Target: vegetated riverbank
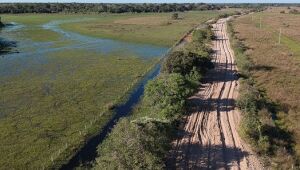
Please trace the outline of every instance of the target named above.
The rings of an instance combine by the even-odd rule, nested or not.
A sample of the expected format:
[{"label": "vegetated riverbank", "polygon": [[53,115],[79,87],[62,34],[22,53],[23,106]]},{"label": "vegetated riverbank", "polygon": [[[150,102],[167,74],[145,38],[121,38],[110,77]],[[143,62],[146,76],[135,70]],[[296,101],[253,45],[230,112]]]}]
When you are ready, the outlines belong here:
[{"label": "vegetated riverbank", "polygon": [[[120,53],[106,54],[99,54],[97,46],[89,46],[88,50],[80,48],[67,48],[77,43],[86,45],[85,41],[65,43],[65,36],[61,35],[47,43],[47,37],[55,34],[47,34],[54,31],[42,31],[42,25],[56,18],[64,20],[73,19],[74,15],[55,15],[42,16],[30,14],[25,16],[17,15],[10,15],[5,19],[11,22],[15,19],[25,25],[9,33],[20,39],[19,48],[24,45],[24,49],[18,54],[3,56],[0,61],[1,79],[0,89],[1,93],[1,105],[0,134],[1,142],[0,165],[6,169],[19,168],[35,169],[46,168],[59,168],[75,154],[78,149],[82,146],[108,122],[115,115],[109,110],[122,101],[124,96],[145,73],[149,69],[156,63],[158,59],[147,59],[134,57],[130,54],[120,57]],[[32,38],[35,34],[43,36],[42,39]],[[21,38],[24,29],[30,33]],[[12,75],[7,70],[16,71]],[[29,29],[33,26],[34,30]],[[96,48],[95,52],[92,48]]]},{"label": "vegetated riverbank", "polygon": [[[277,60],[270,48],[272,49],[277,47],[272,45],[272,41],[267,43],[265,40],[269,41],[269,35],[262,32],[262,30],[255,30],[252,24],[248,24],[251,20],[251,16],[247,15],[237,19],[228,23],[228,31],[231,37],[231,44],[234,50],[241,78],[240,81],[241,82],[240,95],[236,105],[241,109],[243,116],[240,126],[240,135],[251,144],[254,151],[255,151],[263,158],[265,166],[275,168],[290,169],[298,165],[294,146],[295,144],[295,140],[293,134],[289,127],[290,125],[285,115],[286,110],[280,102],[270,98],[264,89],[267,88],[271,88],[257,83],[261,81],[256,75],[259,74],[265,74],[274,68],[267,65],[273,65],[274,60]],[[271,63],[264,63],[257,62],[255,54],[252,52],[257,50],[262,52],[258,56],[263,60],[267,60]],[[260,41],[261,37],[264,39],[263,43],[270,47],[266,47],[259,45],[253,45]],[[246,36],[247,32],[242,31],[255,31],[257,36]],[[275,72],[271,72],[277,76],[280,76]],[[271,56],[271,60],[267,59]]]},{"label": "vegetated riverbank", "polygon": [[[111,128],[112,128],[119,119],[128,115],[135,103],[129,102],[132,100],[128,99],[130,100],[125,104],[119,107],[116,107],[116,116],[112,119],[110,121],[107,125],[106,130],[103,131],[91,139],[76,155],[70,162],[62,167],[64,170],[64,168],[68,168],[69,169],[79,165],[80,162],[82,166],[90,166],[90,162],[93,162],[94,152],[96,149],[93,150],[95,144],[100,143],[100,145],[105,138],[107,133],[110,133]],[[184,38],[181,39],[176,43],[174,45],[169,51],[171,50],[180,48],[189,41],[188,38],[190,34],[194,29],[192,29],[185,34]],[[144,86],[148,79],[147,79],[140,85],[139,86],[137,91],[138,95],[141,95],[142,95],[144,90]],[[134,96],[137,96],[136,92],[135,92],[131,95],[131,99],[133,95],[133,100],[137,102],[139,99],[134,98]],[[156,77],[157,73],[156,74],[156,70],[151,78]]]},{"label": "vegetated riverbank", "polygon": [[[167,48],[143,44],[135,44],[84,36],[72,33],[69,38],[70,32],[64,31],[61,35],[58,31],[56,38],[51,38],[56,32],[50,30],[44,31],[43,25],[57,18],[53,15],[44,18],[35,14],[35,18],[31,16],[5,17],[7,23],[14,22],[16,17],[18,21],[23,21],[23,24],[13,24],[4,28],[0,34],[5,38],[18,41],[17,49],[20,53],[4,53],[0,59],[0,90],[1,94],[0,101],[0,152],[0,167],[7,169],[28,169],[59,168],[71,158],[89,139],[100,131],[115,114],[111,108],[125,101],[130,92],[146,73],[158,63],[159,57]],[[70,16],[58,16],[58,20],[64,20],[75,19]],[[69,43],[65,42],[75,37],[75,40]]]},{"label": "vegetated riverbank", "polygon": [[182,49],[176,50],[170,53],[165,59],[162,64],[162,71],[158,77],[148,83],[145,90],[144,96],[141,102],[135,109],[131,116],[121,119],[116,125],[105,141],[99,146],[98,151],[99,156],[96,160],[94,169],[160,169],[165,167],[165,163],[168,152],[171,146],[171,141],[175,136],[175,132],[178,125],[178,120],[185,114],[186,98],[193,93],[198,86],[203,74],[213,66],[210,61],[210,51],[209,43],[213,35],[209,27],[194,31],[193,36],[193,42],[189,43]]}]

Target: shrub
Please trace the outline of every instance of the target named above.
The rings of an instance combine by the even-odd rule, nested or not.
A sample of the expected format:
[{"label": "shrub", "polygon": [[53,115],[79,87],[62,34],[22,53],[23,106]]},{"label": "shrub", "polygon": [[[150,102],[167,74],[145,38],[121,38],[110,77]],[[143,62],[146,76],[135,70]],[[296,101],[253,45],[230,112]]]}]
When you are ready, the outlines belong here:
[{"label": "shrub", "polygon": [[193,40],[196,42],[201,44],[206,43],[210,40],[212,40],[214,38],[214,34],[210,28],[205,28],[207,29],[203,29],[195,30],[193,33]]},{"label": "shrub", "polygon": [[150,81],[147,85],[145,89],[145,94],[144,99],[147,103],[149,107],[151,107],[156,111],[158,111],[158,114],[169,119],[176,119],[178,115],[178,114],[182,113],[183,107],[185,103],[185,99],[192,91],[193,90],[189,87],[188,83],[184,77],[185,76],[183,76],[179,74],[174,73],[170,74],[163,74],[154,80]]},{"label": "shrub", "polygon": [[207,69],[211,67],[212,64],[211,63],[209,58],[200,56],[198,54],[190,52],[178,51],[171,53],[165,61],[162,68],[163,72],[170,73],[178,73],[185,76],[186,75],[190,74],[190,72],[194,69],[196,69],[199,73],[203,73],[208,70]]},{"label": "shrub", "polygon": [[140,126],[137,124],[130,122],[128,118],[123,119],[117,124],[112,132],[100,147],[97,152],[102,155],[96,160],[96,164],[100,165],[101,169],[161,169],[163,165],[159,158],[160,154],[153,154],[156,153],[164,154],[166,149],[162,148],[155,148],[154,145],[163,146],[159,144],[167,141],[166,135],[156,134],[156,133],[163,133],[163,132],[155,130],[156,126],[155,124],[147,124],[144,126]]}]

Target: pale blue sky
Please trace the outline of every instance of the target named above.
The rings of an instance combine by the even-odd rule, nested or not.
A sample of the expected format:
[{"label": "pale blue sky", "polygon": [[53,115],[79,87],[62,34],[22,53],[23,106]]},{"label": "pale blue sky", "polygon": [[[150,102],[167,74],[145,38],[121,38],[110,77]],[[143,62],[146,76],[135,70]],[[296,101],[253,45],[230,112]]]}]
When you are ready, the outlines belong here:
[{"label": "pale blue sky", "polygon": [[81,2],[100,3],[186,3],[190,2],[191,3],[197,3],[201,2],[208,3],[300,3],[300,0],[0,0],[0,4],[2,2]]}]

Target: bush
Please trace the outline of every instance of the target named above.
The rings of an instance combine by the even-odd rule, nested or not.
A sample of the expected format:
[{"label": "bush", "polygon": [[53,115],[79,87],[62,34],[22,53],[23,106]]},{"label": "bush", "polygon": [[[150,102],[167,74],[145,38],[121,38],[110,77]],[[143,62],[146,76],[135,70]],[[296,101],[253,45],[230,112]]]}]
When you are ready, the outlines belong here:
[{"label": "bush", "polygon": [[260,98],[259,93],[260,92],[256,90],[255,87],[252,86],[248,84],[244,83],[243,82],[243,86],[240,91],[241,93],[237,100],[237,106],[243,111],[247,113],[255,113],[257,112],[259,108],[258,109]]},{"label": "bush", "polygon": [[203,29],[195,30],[193,33],[193,40],[196,42],[201,44],[206,43],[214,38],[214,34],[210,28],[205,28],[207,29]]},{"label": "bush", "polygon": [[210,68],[212,64],[211,63],[210,59],[207,57],[203,57],[198,55],[198,54],[190,52],[177,51],[172,53],[171,53],[166,59],[163,65],[163,69],[162,67],[163,72],[170,73],[178,73],[185,76],[186,75],[190,74],[190,73],[193,69],[198,71],[200,73],[204,73],[206,72],[208,68]]},{"label": "bush", "polygon": [[163,166],[163,164],[160,157],[165,154],[167,148],[164,148],[165,144],[169,142],[167,137],[166,131],[162,129],[158,130],[156,129],[160,127],[154,123],[150,123],[143,125],[139,125],[135,123],[130,122],[128,118],[123,119],[117,124],[112,132],[104,142],[98,149],[98,153],[102,155],[96,160],[96,164],[100,165],[101,169],[161,169]]},{"label": "bush", "polygon": [[160,114],[160,116],[170,119],[175,119],[179,116],[178,114],[182,113],[185,102],[185,98],[192,92],[192,90],[189,86],[189,85],[184,76],[183,76],[179,74],[174,73],[170,74],[163,74],[154,80],[150,81],[147,85],[145,89],[145,94],[144,99],[148,106],[152,108]]}]

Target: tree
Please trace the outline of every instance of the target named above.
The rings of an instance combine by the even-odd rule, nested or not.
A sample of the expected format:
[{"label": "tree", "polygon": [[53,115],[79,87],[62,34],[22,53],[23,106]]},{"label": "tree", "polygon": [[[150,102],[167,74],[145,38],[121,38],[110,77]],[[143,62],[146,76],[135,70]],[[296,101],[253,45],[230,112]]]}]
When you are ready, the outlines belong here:
[{"label": "tree", "polygon": [[167,137],[167,133],[159,122],[135,123],[131,122],[128,118],[125,118],[120,120],[108,137],[97,151],[101,155],[96,161],[97,164],[96,169],[162,169],[163,165],[164,164],[160,161],[165,154],[169,150],[164,146],[170,142]]},{"label": "tree", "polygon": [[172,74],[163,74],[154,80],[150,81],[147,85],[145,89],[145,95],[144,99],[148,106],[152,108],[154,113],[161,115],[159,116],[161,117],[169,119],[176,119],[179,113],[182,113],[182,110],[185,102],[185,98],[193,91],[190,87],[189,89],[188,83],[184,77],[184,76],[174,73]]},{"label": "tree", "polygon": [[192,52],[176,51],[172,53],[166,59],[163,66],[162,70],[167,73],[178,73],[184,76],[189,74],[189,73],[193,70],[194,66],[199,73],[203,73],[209,68],[211,68],[211,63],[209,58],[207,57],[203,57],[197,54]]}]

